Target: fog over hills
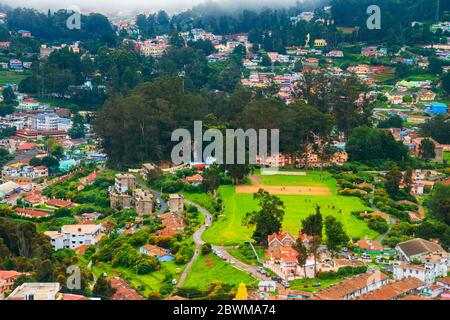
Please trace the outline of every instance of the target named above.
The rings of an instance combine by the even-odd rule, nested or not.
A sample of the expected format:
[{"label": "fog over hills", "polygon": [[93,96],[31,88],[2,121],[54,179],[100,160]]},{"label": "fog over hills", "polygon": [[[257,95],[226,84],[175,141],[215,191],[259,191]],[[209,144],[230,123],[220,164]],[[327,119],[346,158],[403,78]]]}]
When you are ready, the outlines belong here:
[{"label": "fog over hills", "polygon": [[[94,1],[88,0],[5,0],[0,1],[12,7],[30,7],[45,11],[49,9],[55,10],[64,8],[68,8],[72,6],[78,6],[82,12],[87,12],[94,11],[103,13],[114,12],[134,12],[166,10],[170,13],[176,13],[193,7],[194,6],[214,2],[214,6],[233,9],[240,8],[247,8],[258,9],[266,6],[271,7],[283,7],[295,5],[296,0],[218,0],[214,1],[208,0],[98,0]],[[319,0],[301,0],[298,2],[322,2]]]}]

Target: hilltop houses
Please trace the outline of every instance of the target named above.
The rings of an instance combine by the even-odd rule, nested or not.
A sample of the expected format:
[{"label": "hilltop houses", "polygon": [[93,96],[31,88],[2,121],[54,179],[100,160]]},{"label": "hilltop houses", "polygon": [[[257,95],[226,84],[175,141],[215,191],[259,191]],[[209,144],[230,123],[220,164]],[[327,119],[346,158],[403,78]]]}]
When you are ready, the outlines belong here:
[{"label": "hilltop houses", "polygon": [[115,178],[115,183],[113,188],[110,192],[110,201],[111,207],[118,210],[127,209],[135,209],[139,216],[152,214],[153,210],[153,195],[142,189],[136,188],[137,184],[137,179],[131,174],[128,173],[124,174],[117,174]]}]

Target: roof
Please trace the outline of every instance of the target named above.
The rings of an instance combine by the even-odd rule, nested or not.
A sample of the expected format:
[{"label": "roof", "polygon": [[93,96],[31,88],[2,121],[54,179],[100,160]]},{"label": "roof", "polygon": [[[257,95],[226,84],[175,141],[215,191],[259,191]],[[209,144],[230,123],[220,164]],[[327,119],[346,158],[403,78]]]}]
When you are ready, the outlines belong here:
[{"label": "roof", "polygon": [[391,300],[396,298],[401,295],[405,294],[414,290],[423,285],[422,281],[414,277],[410,277],[396,282],[390,283],[380,288],[362,295],[357,298],[359,300]]},{"label": "roof", "polygon": [[62,300],[76,301],[77,300],[90,300],[90,299],[84,296],[80,295],[72,294],[68,294],[64,293],[63,296]]},{"label": "roof", "polygon": [[32,216],[30,217],[37,218],[46,217],[53,213],[53,212],[49,210],[37,209],[19,208],[15,208],[15,212],[21,215],[28,216]]},{"label": "roof", "polygon": [[355,245],[364,250],[368,250],[381,251],[383,250],[383,246],[378,242],[373,240],[369,240],[363,239],[358,241],[357,241]]},{"label": "roof", "polygon": [[88,234],[96,232],[100,227],[99,225],[93,224],[78,224],[76,225],[66,225],[62,226],[61,231],[61,233],[68,233],[72,234],[81,233]]},{"label": "roof", "polygon": [[0,279],[4,279],[4,280],[17,278],[18,277],[23,274],[20,272],[19,272],[12,270],[0,270]]},{"label": "roof", "polygon": [[144,298],[140,295],[139,295],[137,291],[131,288],[123,279],[119,278],[111,278],[110,280],[111,286],[117,291],[113,294],[112,299],[115,300],[144,300]]},{"label": "roof", "polygon": [[67,207],[71,205],[72,203],[71,201],[59,199],[50,199],[45,202],[48,205],[58,207]]},{"label": "roof", "polygon": [[141,248],[145,249],[149,254],[149,255],[161,257],[167,255],[167,253],[161,248],[157,246],[148,244],[141,247]]},{"label": "roof", "polygon": [[436,282],[440,282],[446,284],[446,285],[450,285],[450,277],[443,277],[445,278],[440,278],[436,279]]},{"label": "roof", "polygon": [[0,192],[5,193],[3,194],[8,194],[20,188],[20,185],[12,181],[9,181],[0,185]]},{"label": "roof", "polygon": [[439,244],[419,238],[409,240],[398,244],[397,247],[409,258],[420,255],[433,252],[446,252]]},{"label": "roof", "polygon": [[316,293],[316,296],[321,299],[328,300],[341,300],[345,299],[347,295],[367,287],[379,281],[387,280],[388,276],[383,273],[379,273],[380,277],[377,279],[375,272],[371,272],[358,275],[352,278],[344,280],[336,284],[321,290]]},{"label": "roof", "polygon": [[17,148],[19,151],[28,150],[38,147],[38,144],[30,142],[31,143],[25,143],[21,145]]}]

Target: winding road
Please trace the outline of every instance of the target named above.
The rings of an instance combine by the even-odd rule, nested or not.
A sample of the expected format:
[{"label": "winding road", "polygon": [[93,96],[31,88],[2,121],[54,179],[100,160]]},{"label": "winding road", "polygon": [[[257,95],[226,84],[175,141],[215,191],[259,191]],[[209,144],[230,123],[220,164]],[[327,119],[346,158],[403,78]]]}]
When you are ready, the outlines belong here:
[{"label": "winding road", "polygon": [[[205,243],[202,239],[202,236],[207,227],[212,225],[212,214],[204,208],[197,204],[191,201],[185,199],[184,202],[187,204],[194,206],[203,214],[205,218],[205,222],[203,226],[198,229],[193,235],[193,240],[195,243],[196,248],[193,256],[187,265],[182,274],[177,285],[178,288],[182,287],[185,281],[188,274],[191,269],[194,262],[200,253],[200,247]],[[212,245],[212,248],[215,252],[220,251],[224,257],[226,261],[230,263],[234,267],[242,271],[246,272],[250,274],[256,278],[262,280],[271,280],[271,278],[264,276],[257,271],[257,267],[243,263],[243,262],[238,260],[230,254],[225,247]]]}]

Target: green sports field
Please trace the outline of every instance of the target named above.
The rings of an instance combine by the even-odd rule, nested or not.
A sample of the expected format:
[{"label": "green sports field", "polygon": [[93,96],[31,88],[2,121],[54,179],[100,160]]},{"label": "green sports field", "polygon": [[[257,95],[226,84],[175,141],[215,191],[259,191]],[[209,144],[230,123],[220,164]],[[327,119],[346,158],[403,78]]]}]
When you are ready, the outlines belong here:
[{"label": "green sports field", "polygon": [[[321,211],[324,216],[333,215],[342,222],[347,233],[351,237],[365,238],[366,234],[369,238],[375,238],[379,235],[367,227],[366,223],[351,215],[352,211],[369,210],[360,199],[356,197],[338,196],[336,190],[336,181],[327,173],[316,171],[309,171],[307,176],[287,176],[283,175],[267,176],[259,176],[261,183],[266,185],[293,186],[297,185],[302,186],[308,185],[327,186],[331,192],[330,196],[283,195],[278,195],[285,205],[285,215],[283,223],[283,230],[296,234],[300,228],[301,220],[310,214],[314,213],[316,204],[321,207]],[[246,212],[260,209],[251,194],[236,194],[234,186],[221,186],[218,191],[223,200],[225,208],[224,216],[220,217],[203,235],[204,240],[213,244],[222,245],[235,245],[251,239],[252,230],[243,226],[241,222]]]}]

